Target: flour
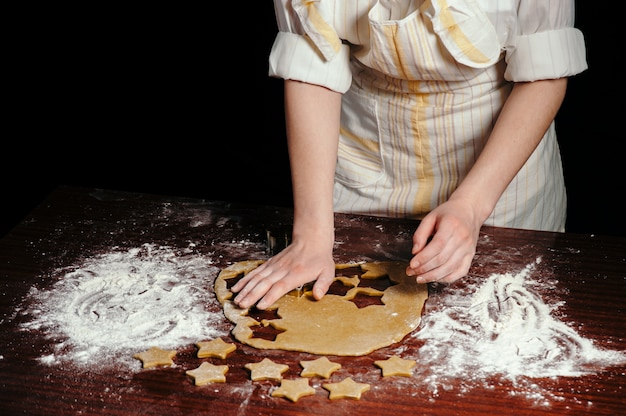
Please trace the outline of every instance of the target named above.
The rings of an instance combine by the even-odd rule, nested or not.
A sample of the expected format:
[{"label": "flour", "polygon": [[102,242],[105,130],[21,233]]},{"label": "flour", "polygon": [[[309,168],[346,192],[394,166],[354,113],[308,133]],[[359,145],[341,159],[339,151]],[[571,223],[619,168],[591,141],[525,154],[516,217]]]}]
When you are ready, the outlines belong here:
[{"label": "flour", "polygon": [[173,348],[224,335],[224,331],[216,329],[216,323],[224,321],[221,309],[211,312],[206,306],[217,302],[212,295],[213,281],[207,278],[217,274],[218,269],[211,265],[211,259],[194,253],[192,247],[181,252],[170,248],[146,244],[138,248],[110,252],[87,260],[81,265],[57,271],[57,281],[50,289],[42,290],[31,288],[25,303],[28,307],[22,312],[33,318],[21,326],[24,331],[40,331],[54,343],[54,352],[40,356],[41,363],[52,365],[67,363],[78,365],[99,366],[127,361],[136,367],[136,360],[129,359],[134,352],[154,346]]},{"label": "flour", "polygon": [[588,339],[581,336],[572,328],[554,317],[553,313],[560,305],[547,305],[532,289],[538,283],[529,278],[535,264],[530,264],[518,274],[493,274],[480,284],[472,284],[445,297],[444,304],[424,316],[422,329],[413,336],[425,342],[415,358],[425,370],[423,381],[428,384],[433,392],[446,387],[448,380],[462,380],[463,388],[468,390],[477,385],[485,386],[486,380],[493,376],[501,376],[518,387],[510,394],[524,394],[544,400],[547,392],[542,391],[531,379],[547,377],[575,377],[593,373],[608,367],[626,362],[626,352],[600,349]]},{"label": "flour", "polygon": [[[116,250],[87,259],[81,264],[54,272],[55,284],[43,290],[32,287],[20,313],[28,318],[20,329],[42,334],[53,344],[53,351],[42,351],[39,361],[48,365],[71,364],[91,370],[116,366],[117,370],[141,368],[133,354],[153,346],[172,349],[225,335],[229,325],[212,290],[218,270],[207,257],[194,252],[193,245],[184,251],[147,244],[128,250]],[[420,329],[412,335],[423,344],[413,356],[401,355],[406,359],[414,359],[419,363],[412,378],[400,381],[411,383],[434,400],[442,390],[461,388],[460,395],[476,387],[493,388],[495,383],[510,383],[509,394],[522,396],[548,406],[551,400],[559,400],[558,393],[543,389],[534,379],[550,377],[577,377],[626,363],[626,352],[601,349],[554,316],[562,303],[545,304],[534,289],[541,285],[544,292],[557,283],[544,279],[540,282],[532,278],[534,262],[518,273],[494,274],[478,282],[444,288],[439,302],[423,316]],[[246,243],[232,241],[234,247]],[[398,347],[397,355],[403,353],[402,347]]]}]

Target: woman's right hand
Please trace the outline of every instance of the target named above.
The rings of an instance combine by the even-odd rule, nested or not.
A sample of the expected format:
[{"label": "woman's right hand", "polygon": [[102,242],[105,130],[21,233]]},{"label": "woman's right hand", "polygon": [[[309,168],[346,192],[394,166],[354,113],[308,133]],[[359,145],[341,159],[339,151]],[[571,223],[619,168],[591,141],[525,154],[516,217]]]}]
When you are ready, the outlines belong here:
[{"label": "woman's right hand", "polygon": [[325,295],[335,278],[335,265],[332,254],[332,248],[328,249],[325,244],[309,241],[295,240],[282,251],[248,273],[230,289],[236,294],[234,301],[240,308],[248,308],[254,305],[259,309],[265,309],[270,306],[282,296],[292,290],[312,281],[315,281],[313,288],[313,297],[318,300]]},{"label": "woman's right hand", "polygon": [[334,232],[333,193],[334,175],[336,164],[340,125],[341,94],[321,86],[298,81],[286,80],[284,85],[285,91],[285,117],[294,199],[294,213],[292,243],[282,251],[247,274],[230,289],[236,294],[233,300],[240,308],[248,308],[254,305],[259,309],[266,309],[286,293],[314,280],[313,297],[319,300],[325,295],[335,277],[335,266],[333,258]]}]

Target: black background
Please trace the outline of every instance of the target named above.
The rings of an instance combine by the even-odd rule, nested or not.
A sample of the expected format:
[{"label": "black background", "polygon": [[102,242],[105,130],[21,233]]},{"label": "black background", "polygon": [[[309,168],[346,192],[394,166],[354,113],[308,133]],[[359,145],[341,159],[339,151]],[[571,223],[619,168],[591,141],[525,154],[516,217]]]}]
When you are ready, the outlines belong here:
[{"label": "black background", "polygon": [[[276,31],[272,3],[267,1],[230,17],[233,11],[215,13],[179,7],[144,10],[86,10],[70,18],[56,10],[55,20],[41,13],[15,35],[22,40],[12,50],[14,58],[8,60],[9,108],[5,113],[3,178],[0,236],[10,230],[57,186],[71,185],[283,206],[291,206],[291,188],[283,122],[282,81],[267,77],[267,57]],[[570,79],[568,93],[556,120],[568,191],[568,232],[626,236],[623,202],[624,192],[624,151],[622,83],[617,47],[619,25],[617,14],[607,15],[589,2],[577,1],[577,26],[585,33],[589,70]]]}]

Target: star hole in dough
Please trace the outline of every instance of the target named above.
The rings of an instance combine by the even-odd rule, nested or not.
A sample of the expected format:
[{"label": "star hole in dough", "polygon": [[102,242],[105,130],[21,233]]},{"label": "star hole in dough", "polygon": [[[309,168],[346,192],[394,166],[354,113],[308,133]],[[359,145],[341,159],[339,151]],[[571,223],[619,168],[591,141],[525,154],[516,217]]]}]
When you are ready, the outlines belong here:
[{"label": "star hole in dough", "polygon": [[355,382],[352,378],[348,377],[337,383],[327,383],[322,385],[322,387],[330,392],[329,399],[333,400],[338,399],[347,398],[359,400],[364,392],[368,391],[370,388],[370,384]]},{"label": "star hole in dough", "polygon": [[417,364],[415,360],[403,359],[397,356],[393,356],[385,360],[378,360],[374,362],[375,365],[382,369],[382,377],[397,376],[412,377],[412,368]]},{"label": "star hole in dough", "polygon": [[252,338],[260,338],[271,341],[274,341],[279,333],[284,332],[273,327],[269,322],[275,319],[280,319],[280,317],[275,309],[273,310],[260,310],[254,307],[248,309],[248,316],[260,323],[249,328],[252,330]]},{"label": "star hole in dough", "polygon": [[[336,265],[336,281],[346,288],[344,295],[328,293],[320,300],[314,300],[307,285],[289,292],[274,303],[267,311],[272,311],[276,318],[258,320],[251,316],[251,308],[241,309],[231,299],[233,295],[229,288],[229,280],[239,278],[262,264],[264,260],[249,260],[236,263],[222,270],[215,281],[215,293],[223,308],[225,316],[236,325],[231,332],[238,341],[259,349],[278,349],[305,352],[319,355],[356,356],[366,355],[377,349],[399,342],[419,325],[424,304],[428,296],[427,284],[416,284],[415,278],[405,275],[407,263],[391,261]],[[254,328],[267,326],[278,332],[273,340],[255,336]],[[360,308],[353,300],[358,296],[378,297],[381,304],[372,304]]]},{"label": "star hole in dough", "polygon": [[280,386],[273,390],[270,395],[273,397],[283,397],[295,402],[296,402],[302,397],[315,394],[315,389],[309,385],[309,378],[299,378],[295,379],[282,379]]},{"label": "star hole in dough", "polygon": [[216,382],[223,383],[226,381],[225,375],[228,371],[229,367],[226,365],[214,365],[207,362],[203,362],[200,366],[195,369],[186,371],[186,374],[194,379],[194,383],[196,386],[200,386]]},{"label": "star hole in dough", "polygon": [[147,350],[139,353],[135,353],[133,357],[143,362],[142,363],[142,367],[145,368],[160,367],[165,366],[170,366],[174,364],[173,358],[176,354],[176,350],[165,350],[158,347],[152,347]]},{"label": "star hole in dough", "polygon": [[[359,308],[363,308],[372,305],[384,305],[381,299],[382,294],[385,289],[394,284],[388,279],[381,278],[375,279],[360,279],[364,272],[359,268],[351,267],[337,270],[337,275],[335,280],[328,289],[327,294],[330,294],[345,297],[350,290],[357,288],[364,288],[368,287],[376,290],[364,291],[357,290],[354,296],[345,298],[353,303]],[[377,284],[371,284],[371,282],[380,282]],[[352,276],[345,274],[352,272]]]}]

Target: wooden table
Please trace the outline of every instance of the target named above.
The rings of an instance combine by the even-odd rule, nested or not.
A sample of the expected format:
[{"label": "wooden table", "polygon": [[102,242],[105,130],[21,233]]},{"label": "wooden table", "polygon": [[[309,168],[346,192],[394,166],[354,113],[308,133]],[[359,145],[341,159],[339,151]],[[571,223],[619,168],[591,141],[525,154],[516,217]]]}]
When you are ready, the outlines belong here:
[{"label": "wooden table", "polygon": [[[591,374],[573,377],[541,377],[515,382],[496,374],[471,383],[453,376],[438,384],[432,380],[429,367],[418,364],[414,377],[383,378],[373,363],[397,352],[418,354],[424,343],[409,335],[399,343],[360,357],[328,357],[343,365],[331,382],[349,376],[372,385],[359,399],[330,400],[319,378],[310,381],[317,391],[294,402],[269,395],[279,384],[273,380],[252,382],[243,364],[269,358],[290,365],[283,378],[297,378],[299,361],[318,358],[311,354],[288,351],[257,350],[228,337],[232,324],[225,319],[219,325],[228,333],[224,338],[238,348],[224,360],[213,358],[198,360],[193,343],[178,346],[174,367],[142,370],[138,360],[132,368],[78,370],[70,365],[45,365],[41,359],[60,341],[44,331],[23,331],[25,300],[32,287],[49,291],[58,275],[50,271],[70,267],[83,259],[115,249],[129,249],[147,243],[164,246],[188,248],[211,259],[216,271],[236,262],[270,255],[264,250],[269,232],[280,237],[289,231],[292,216],[289,209],[91,189],[63,187],[56,190],[18,226],[0,241],[0,414],[165,414],[276,415],[481,414],[497,413],[532,414],[625,414],[626,363],[598,369]],[[546,304],[559,304],[558,318],[601,348],[626,351],[626,238],[483,227],[470,275],[454,286],[431,286],[423,317],[442,308],[454,288],[483,280],[495,273],[517,273],[530,263],[536,263],[532,275],[547,283],[533,288]],[[337,263],[384,260],[407,260],[415,221],[336,214],[336,259]],[[197,367],[201,361],[229,365],[226,382],[196,387],[184,371]],[[216,273],[205,278],[212,283]]]}]

